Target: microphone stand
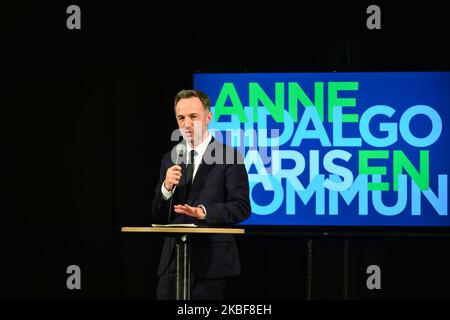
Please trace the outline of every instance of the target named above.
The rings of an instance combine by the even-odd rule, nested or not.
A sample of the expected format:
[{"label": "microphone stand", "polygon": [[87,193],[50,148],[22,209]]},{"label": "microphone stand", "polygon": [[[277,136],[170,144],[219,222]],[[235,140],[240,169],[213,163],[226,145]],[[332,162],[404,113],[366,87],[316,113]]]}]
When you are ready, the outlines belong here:
[{"label": "microphone stand", "polygon": [[[175,191],[176,186],[173,186],[171,192],[170,190],[169,209],[168,219],[167,223],[170,224],[171,217],[172,213],[172,205],[173,195]],[[177,152],[177,159],[175,160],[175,164],[177,165],[181,164],[180,159],[182,160],[183,159],[184,151],[183,149],[178,149]],[[170,294],[169,284],[170,282],[168,277],[166,284],[166,299],[173,299],[173,298]],[[173,253],[172,252],[173,249],[171,248],[175,241],[171,241],[175,239],[170,239],[169,242],[169,252]],[[178,284],[175,290],[175,297],[177,296]],[[169,260],[169,263],[167,267],[169,269],[171,264]],[[169,275],[171,271],[167,270],[167,274]]]},{"label": "microphone stand", "polygon": [[[170,191],[171,195],[169,201],[168,223],[169,225],[171,220],[172,202],[174,193],[176,186],[173,186],[172,190]],[[166,284],[166,299],[170,299],[174,298],[170,296],[170,291],[169,286],[170,282],[169,279],[171,278],[168,278]],[[177,151],[177,157],[175,163],[176,164],[178,165],[179,159],[183,157],[183,153],[178,153]],[[173,253],[172,252],[173,249],[171,247],[173,242],[172,241],[171,242],[172,238],[169,243],[169,252]],[[169,262],[167,269],[168,268],[169,268],[171,263]],[[175,291],[175,297],[176,295],[177,288]],[[168,271],[167,270],[168,274],[170,273],[169,269]]]},{"label": "microphone stand", "polygon": [[168,224],[170,224],[171,219],[172,203],[173,196],[175,188],[175,186],[173,186],[173,189],[171,191],[171,196],[169,200],[169,205],[168,220]]}]

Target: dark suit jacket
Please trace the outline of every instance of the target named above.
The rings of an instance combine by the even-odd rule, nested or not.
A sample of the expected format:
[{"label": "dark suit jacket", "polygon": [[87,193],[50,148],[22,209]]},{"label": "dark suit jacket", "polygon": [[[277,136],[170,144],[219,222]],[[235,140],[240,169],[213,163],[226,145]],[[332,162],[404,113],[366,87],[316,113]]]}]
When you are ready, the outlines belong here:
[{"label": "dark suit jacket", "polygon": [[[182,178],[173,195],[171,223],[191,223],[216,227],[233,225],[247,219],[251,212],[249,196],[249,188],[248,177],[241,153],[217,141],[213,138],[207,148],[198,169],[189,194],[186,193],[185,180],[186,161],[185,157],[182,164]],[[229,234],[204,234],[191,236],[191,270],[196,276],[204,278],[211,278],[232,276],[240,274],[241,270],[239,258],[234,236]],[[162,196],[161,186],[164,181],[167,169],[174,165],[170,151],[162,157],[160,173],[160,180],[156,188],[152,206],[153,222],[163,224],[168,223],[169,200],[165,201]],[[207,211],[207,216],[206,220],[200,220],[184,215],[179,215],[173,211],[173,205],[186,203],[192,206],[204,205]],[[165,238],[158,271],[158,275],[164,272],[174,255],[175,245],[175,239],[171,237]]]}]

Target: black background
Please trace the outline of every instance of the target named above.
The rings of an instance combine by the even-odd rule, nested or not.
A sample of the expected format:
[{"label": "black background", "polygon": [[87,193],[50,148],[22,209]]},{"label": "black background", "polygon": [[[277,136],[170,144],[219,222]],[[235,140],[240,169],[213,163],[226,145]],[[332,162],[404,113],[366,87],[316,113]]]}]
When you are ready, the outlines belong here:
[{"label": "black background", "polygon": [[[150,225],[149,207],[158,177],[160,157],[170,146],[170,135],[176,124],[173,115],[173,97],[180,89],[192,87],[192,72],[403,71],[450,70],[450,54],[448,36],[450,24],[444,4],[439,2],[400,2],[390,3],[347,0],[330,3],[321,1],[246,5],[228,2],[206,3],[159,3],[145,6],[139,2],[97,3],[16,4],[2,7],[2,89],[1,101],[4,157],[7,161],[3,168],[4,183],[1,242],[1,275],[0,298],[8,299],[154,299],[161,240],[158,236],[120,234],[120,227]],[[252,233],[238,238],[244,275],[233,279],[226,296],[231,299],[308,299],[306,280],[306,243],[313,238],[312,299],[403,299],[450,298],[450,239],[448,234],[380,234],[365,235],[349,232],[342,235],[323,236],[320,230],[302,230],[316,233]],[[382,272],[382,290],[366,289],[366,267],[372,264],[380,265]],[[68,290],[66,268],[71,264],[79,265],[82,272],[82,290]],[[368,30],[366,9],[372,3],[381,7],[381,30]],[[66,8],[71,4],[81,7],[81,30],[68,30]],[[344,272],[345,238],[348,242],[348,276]]]}]

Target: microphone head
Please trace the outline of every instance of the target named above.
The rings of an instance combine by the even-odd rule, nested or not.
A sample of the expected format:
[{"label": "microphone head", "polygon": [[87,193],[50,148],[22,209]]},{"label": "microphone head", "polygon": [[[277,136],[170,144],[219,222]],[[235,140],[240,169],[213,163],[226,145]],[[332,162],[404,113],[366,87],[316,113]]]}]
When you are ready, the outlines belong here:
[{"label": "microphone head", "polygon": [[186,146],[183,144],[178,144],[176,147],[176,152],[179,158],[182,158],[186,151]]}]

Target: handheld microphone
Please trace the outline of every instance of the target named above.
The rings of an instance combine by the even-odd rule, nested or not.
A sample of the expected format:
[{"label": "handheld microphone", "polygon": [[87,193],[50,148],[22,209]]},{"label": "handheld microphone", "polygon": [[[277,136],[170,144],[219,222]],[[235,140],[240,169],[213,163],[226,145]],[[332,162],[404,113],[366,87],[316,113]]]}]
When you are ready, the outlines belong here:
[{"label": "handheld microphone", "polygon": [[175,164],[180,164],[180,160],[182,160],[183,156],[186,151],[186,146],[183,144],[178,144],[176,147],[177,158],[176,159]]},{"label": "handheld microphone", "polygon": [[[181,164],[181,160],[183,159],[184,154],[186,151],[186,146],[183,144],[178,144],[176,147],[176,151],[177,155],[175,163],[177,165]],[[169,202],[168,222],[170,224],[171,219],[172,203],[173,196],[175,189],[176,185],[175,187],[174,185],[171,191],[171,194]]]}]

